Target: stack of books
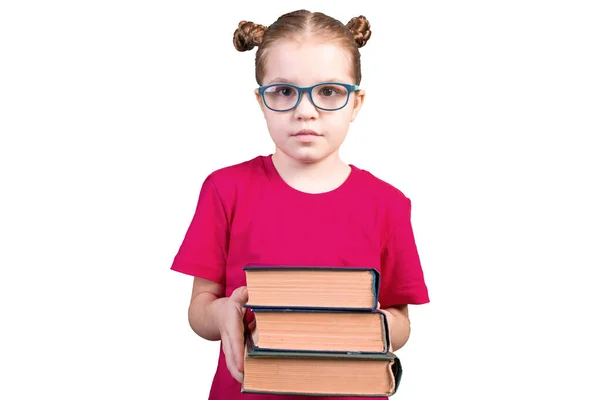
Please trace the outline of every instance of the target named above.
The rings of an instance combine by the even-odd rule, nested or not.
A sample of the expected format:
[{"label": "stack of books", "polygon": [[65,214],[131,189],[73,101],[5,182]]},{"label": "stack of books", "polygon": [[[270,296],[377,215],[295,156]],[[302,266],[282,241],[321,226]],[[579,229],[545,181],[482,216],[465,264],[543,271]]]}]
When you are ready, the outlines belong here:
[{"label": "stack of books", "polygon": [[339,396],[357,396],[386,397],[396,393],[402,372],[400,361],[391,351],[388,324],[385,314],[377,309],[379,290],[379,273],[373,269],[246,266],[245,270],[249,301],[244,305],[254,313],[256,323],[252,329],[246,332],[246,341],[242,392],[252,393]]}]

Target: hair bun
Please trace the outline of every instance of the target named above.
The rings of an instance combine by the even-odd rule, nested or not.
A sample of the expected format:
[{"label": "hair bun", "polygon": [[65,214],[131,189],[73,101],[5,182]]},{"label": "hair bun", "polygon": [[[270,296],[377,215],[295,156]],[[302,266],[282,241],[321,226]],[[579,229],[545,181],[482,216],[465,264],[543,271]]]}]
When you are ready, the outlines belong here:
[{"label": "hair bun", "polygon": [[240,52],[249,50],[261,44],[263,36],[267,28],[265,26],[249,21],[241,21],[238,25],[238,27],[235,31],[233,37],[233,43],[235,48]]},{"label": "hair bun", "polygon": [[350,31],[353,35],[356,42],[359,48],[364,46],[369,39],[371,35],[370,24],[368,20],[362,15],[353,18],[345,25]]}]

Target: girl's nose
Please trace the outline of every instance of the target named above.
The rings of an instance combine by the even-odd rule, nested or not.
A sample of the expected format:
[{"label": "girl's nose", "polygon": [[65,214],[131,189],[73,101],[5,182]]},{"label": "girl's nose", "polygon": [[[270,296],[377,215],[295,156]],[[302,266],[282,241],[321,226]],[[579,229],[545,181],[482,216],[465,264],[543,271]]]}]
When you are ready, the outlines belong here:
[{"label": "girl's nose", "polygon": [[317,108],[313,105],[307,92],[303,92],[301,96],[300,101],[298,105],[295,110],[295,113],[298,119],[309,119],[318,117],[318,112]]}]

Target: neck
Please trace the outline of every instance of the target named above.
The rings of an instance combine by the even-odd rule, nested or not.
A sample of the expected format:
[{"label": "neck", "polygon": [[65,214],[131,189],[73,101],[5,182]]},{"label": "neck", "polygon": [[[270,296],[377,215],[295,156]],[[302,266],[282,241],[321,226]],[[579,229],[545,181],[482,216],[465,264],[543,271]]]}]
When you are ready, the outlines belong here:
[{"label": "neck", "polygon": [[311,193],[318,193],[330,191],[340,186],[347,178],[350,172],[350,167],[340,159],[338,150],[323,159],[315,162],[303,162],[293,159],[277,149],[273,155],[273,162],[281,178],[290,186],[298,190]]}]

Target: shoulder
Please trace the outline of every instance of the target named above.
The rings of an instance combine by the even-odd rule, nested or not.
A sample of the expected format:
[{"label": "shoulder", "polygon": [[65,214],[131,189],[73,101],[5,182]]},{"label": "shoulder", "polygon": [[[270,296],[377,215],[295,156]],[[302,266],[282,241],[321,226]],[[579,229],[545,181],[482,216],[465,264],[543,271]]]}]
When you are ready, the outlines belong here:
[{"label": "shoulder", "polygon": [[258,170],[264,168],[264,160],[265,156],[257,156],[253,158],[231,165],[220,168],[209,174],[208,178],[216,182],[225,182],[233,180],[239,180],[253,174]]},{"label": "shoulder", "polygon": [[264,170],[264,160],[265,156],[257,156],[251,159],[217,169],[212,172],[207,176],[206,180],[217,186],[225,186],[247,181],[248,179],[256,176],[257,172]]},{"label": "shoulder", "polygon": [[366,170],[355,167],[357,175],[356,183],[356,187],[363,199],[362,202],[375,210],[376,219],[378,219],[382,237],[387,237],[400,226],[406,226],[410,224],[412,207],[410,199],[397,187]]},{"label": "shoulder", "polygon": [[353,166],[357,175],[357,183],[361,190],[369,197],[373,199],[382,206],[394,208],[401,207],[410,207],[410,199],[399,188],[375,175],[368,170]]},{"label": "shoulder", "polygon": [[246,186],[252,182],[265,171],[265,156],[260,155],[251,159],[217,169],[210,173],[205,180],[204,185],[209,186],[216,190],[222,198],[230,198],[236,194],[242,187]]}]

